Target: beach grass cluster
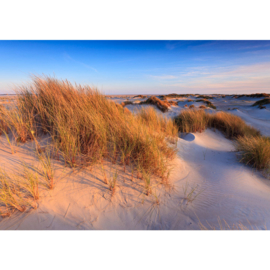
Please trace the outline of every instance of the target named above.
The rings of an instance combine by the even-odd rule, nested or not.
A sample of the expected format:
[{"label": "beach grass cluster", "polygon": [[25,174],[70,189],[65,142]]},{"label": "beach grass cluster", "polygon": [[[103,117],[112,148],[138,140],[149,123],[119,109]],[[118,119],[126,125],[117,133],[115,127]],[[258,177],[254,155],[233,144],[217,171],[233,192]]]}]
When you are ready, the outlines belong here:
[{"label": "beach grass cluster", "polygon": [[206,99],[213,99],[213,97],[212,96],[204,95],[199,95],[195,98]]},{"label": "beach grass cluster", "polygon": [[216,109],[216,108],[215,104],[214,106],[212,102],[205,98],[203,99],[196,100],[196,102],[201,102],[205,103],[207,107],[214,109]]},{"label": "beach grass cluster", "polygon": [[260,107],[264,105],[270,104],[270,98],[266,98],[255,102],[252,106],[259,106]]},{"label": "beach grass cluster", "polygon": [[162,100],[156,97],[156,96],[153,96],[149,97],[146,101],[139,103],[142,104],[150,104],[154,105],[160,110],[163,112],[167,112],[169,110],[170,104],[166,99]]},{"label": "beach grass cluster", "polygon": [[260,135],[260,132],[246,124],[241,118],[231,114],[225,112],[209,113],[202,109],[196,109],[192,110],[186,110],[180,113],[175,119],[176,124],[181,132],[200,132],[207,128],[214,128],[219,130],[224,133],[227,138],[231,139],[239,137],[247,136],[247,137]]},{"label": "beach grass cluster", "polygon": [[[127,166],[131,164],[136,170],[143,171],[150,175],[155,175],[159,177],[164,177],[168,161],[174,158],[176,151],[174,146],[168,144],[167,137],[171,143],[171,138],[177,137],[177,128],[172,120],[164,118],[151,109],[141,111],[136,115],[131,114],[128,109],[109,100],[97,90],[88,86],[74,85],[67,81],[63,81],[48,77],[33,77],[32,84],[18,88],[18,98],[16,104],[12,107],[1,109],[0,114],[1,121],[8,126],[8,132],[12,133],[17,142],[24,143],[30,140],[37,140],[42,136],[50,136],[52,152],[69,167],[90,166],[99,163],[104,159]],[[48,175],[48,186],[53,185],[50,174]]]},{"label": "beach grass cluster", "polygon": [[259,170],[263,170],[264,169],[269,170],[270,168],[270,138],[261,136],[251,137],[243,136],[245,137],[239,137],[237,140],[237,150],[241,152],[241,161]]},{"label": "beach grass cluster", "polygon": [[246,124],[244,120],[243,120],[239,117],[229,113],[223,112],[216,112],[218,113],[208,115],[208,126],[219,130],[224,133],[227,138],[232,139],[245,136],[248,137],[260,136],[260,132],[254,128]]},{"label": "beach grass cluster", "polygon": [[262,136],[258,130],[248,125],[239,117],[226,112],[208,113],[201,109],[197,110],[186,110],[180,113],[175,119],[175,121],[179,129],[179,131],[187,133],[192,132],[201,132],[207,128],[213,128],[219,130],[229,139],[235,140],[237,149],[240,153],[240,161],[257,169],[266,169],[270,168],[270,138]]},{"label": "beach grass cluster", "polygon": [[192,132],[193,133],[197,132],[201,132],[207,128],[209,118],[209,114],[208,114],[203,110],[191,109],[193,110],[185,110],[180,113],[175,119],[175,123],[176,123],[178,127],[180,132],[188,133]]}]

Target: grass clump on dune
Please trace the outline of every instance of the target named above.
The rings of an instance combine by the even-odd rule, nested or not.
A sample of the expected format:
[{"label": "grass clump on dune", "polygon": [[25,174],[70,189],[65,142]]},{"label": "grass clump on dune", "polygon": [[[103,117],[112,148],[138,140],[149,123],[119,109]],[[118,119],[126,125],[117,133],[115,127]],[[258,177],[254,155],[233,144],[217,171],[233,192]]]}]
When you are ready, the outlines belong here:
[{"label": "grass clump on dune", "polygon": [[182,98],[187,97],[194,96],[194,94],[180,94],[172,93],[170,94],[164,95],[160,95],[159,97],[160,99],[169,98]]},{"label": "grass clump on dune", "polygon": [[189,132],[200,132],[207,128],[214,128],[219,130],[224,133],[227,138],[236,140],[237,149],[240,153],[241,158],[240,162],[250,165],[258,169],[270,169],[270,138],[261,136],[259,131],[245,123],[246,122],[239,117],[225,112],[218,112],[214,114],[207,113],[203,110],[185,110],[178,115],[175,119],[175,123],[177,124],[179,131],[188,133]]},{"label": "grass clump on dune", "polygon": [[207,107],[214,109],[216,109],[216,106],[213,105],[213,103],[206,99],[198,99],[200,100],[196,100],[196,102],[201,102],[205,103]]},{"label": "grass clump on dune", "polygon": [[240,136],[248,136],[246,137],[256,136],[260,135],[260,132],[253,128],[249,126],[239,117],[228,113],[222,112],[218,112],[213,114],[207,113],[203,110],[187,110],[180,113],[175,119],[176,124],[181,132],[196,132],[201,131],[207,128],[214,128],[219,130],[225,134],[227,138],[231,139],[236,138]]},{"label": "grass clump on dune", "polygon": [[246,94],[242,95],[236,95],[233,97],[239,98],[244,97],[259,98],[263,98],[270,97],[270,94],[264,93],[255,93],[257,94],[253,94],[245,95]]},{"label": "grass clump on dune", "polygon": [[131,101],[127,101],[129,100],[121,102],[121,106],[124,107],[128,105],[132,105],[134,103]]},{"label": "grass clump on dune", "polygon": [[187,133],[192,132],[201,132],[206,129],[208,125],[208,121],[209,117],[208,114],[206,114],[204,110],[184,110],[175,118],[175,122],[177,125],[179,129],[179,131]]},{"label": "grass clump on dune", "polygon": [[261,106],[265,105],[270,104],[270,98],[267,98],[260,100],[254,103],[252,106]]},{"label": "grass clump on dune", "polygon": [[241,152],[241,159],[240,161],[248,165],[250,165],[257,169],[266,169],[270,168],[270,138],[261,136],[251,137],[244,136],[237,139],[237,150]]},{"label": "grass clump on dune", "polygon": [[15,137],[16,142],[20,142],[24,143],[29,140],[33,140],[33,134],[37,132],[37,128],[36,128],[34,119],[34,115],[33,111],[30,111],[26,112],[25,109],[22,104],[18,103],[20,104],[15,104],[9,105],[6,107],[1,107],[0,109],[1,127],[1,131],[7,134],[10,130],[12,132],[14,139]]},{"label": "grass clump on dune", "polygon": [[169,102],[165,100],[161,100],[155,96],[153,96],[149,97],[146,101],[139,103],[142,104],[150,104],[154,105],[160,110],[163,112],[167,112],[168,111],[170,106]]},{"label": "grass clump on dune", "polygon": [[167,118],[157,114],[156,110],[151,107],[147,109],[143,108],[137,112],[137,116],[143,124],[148,126],[151,130],[155,130],[156,132],[163,133],[170,137],[175,138],[176,138],[178,133],[178,129],[173,120]]},{"label": "grass clump on dune", "polygon": [[165,122],[152,112],[147,114],[156,119],[155,124],[147,122],[145,115],[140,114],[137,116],[130,113],[126,113],[122,106],[106,99],[106,97],[88,86],[73,85],[67,81],[62,81],[48,77],[42,78],[34,77],[32,86],[28,87],[21,87],[19,91],[18,108],[22,108],[21,112],[23,116],[31,114],[33,125],[37,127],[37,134],[44,133],[50,135],[55,150],[62,158],[67,166],[73,167],[93,165],[100,162],[105,158],[110,160],[115,163],[118,162],[124,165],[129,165],[131,162],[135,168],[143,169],[149,173],[161,176],[166,169],[166,162],[174,157],[175,153],[175,149],[167,144],[166,140],[166,136],[170,133],[176,136],[173,132],[168,130],[173,130],[172,123],[166,125],[168,126],[164,129]]},{"label": "grass clump on dune", "polygon": [[132,98],[147,98],[147,96],[145,95],[137,95]]},{"label": "grass clump on dune", "polygon": [[211,96],[204,95],[200,95],[195,98],[209,99],[213,99],[213,97]]},{"label": "grass clump on dune", "polygon": [[169,104],[174,106],[178,106],[178,102],[177,101],[173,101],[172,100],[168,101]]},{"label": "grass clump on dune", "polygon": [[256,136],[260,135],[260,132],[254,128],[246,124],[244,120],[243,121],[240,117],[224,112],[216,112],[218,113],[208,115],[209,121],[208,123],[209,127],[215,128],[219,130],[225,134],[227,138],[231,139],[239,137],[247,136],[248,137]]}]

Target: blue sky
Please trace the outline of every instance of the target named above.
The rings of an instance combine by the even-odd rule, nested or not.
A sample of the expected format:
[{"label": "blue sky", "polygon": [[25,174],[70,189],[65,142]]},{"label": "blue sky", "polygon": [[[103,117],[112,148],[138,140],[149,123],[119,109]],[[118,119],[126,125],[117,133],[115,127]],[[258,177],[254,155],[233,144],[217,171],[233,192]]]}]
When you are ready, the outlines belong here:
[{"label": "blue sky", "polygon": [[270,41],[0,41],[0,93],[12,93],[15,86],[29,82],[31,74],[38,75],[50,75],[60,79],[68,79],[69,81],[96,87],[105,94],[140,94],[181,93],[243,93],[270,92]]}]

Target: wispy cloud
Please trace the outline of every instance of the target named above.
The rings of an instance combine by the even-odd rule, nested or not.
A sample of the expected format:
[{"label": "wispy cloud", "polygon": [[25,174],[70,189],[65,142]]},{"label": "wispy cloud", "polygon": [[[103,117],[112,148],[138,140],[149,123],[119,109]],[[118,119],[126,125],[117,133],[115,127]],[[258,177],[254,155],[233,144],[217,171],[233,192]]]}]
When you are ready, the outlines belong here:
[{"label": "wispy cloud", "polygon": [[65,60],[70,60],[83,66],[86,68],[91,69],[96,72],[98,73],[97,69],[96,69],[89,65],[84,63],[85,62],[78,61],[76,60],[66,53],[64,53],[63,56]]},{"label": "wispy cloud", "polygon": [[[183,81],[177,81],[173,83],[167,85],[167,87],[172,87],[180,89],[185,89],[185,91],[199,91],[208,93],[213,92],[233,93],[240,92],[270,92],[270,62],[266,63],[256,64],[245,66],[234,66],[228,67],[210,68],[202,71],[195,69],[187,72],[178,77],[179,79],[183,79]],[[190,75],[194,75],[194,77],[190,78]]]},{"label": "wispy cloud", "polygon": [[172,75],[147,75],[151,78],[161,80],[169,80],[176,79],[179,77]]},{"label": "wispy cloud", "polygon": [[257,49],[264,48],[268,48],[270,47],[270,43],[266,43],[268,44],[263,44],[248,46],[243,46],[238,48],[238,50],[242,50]]}]

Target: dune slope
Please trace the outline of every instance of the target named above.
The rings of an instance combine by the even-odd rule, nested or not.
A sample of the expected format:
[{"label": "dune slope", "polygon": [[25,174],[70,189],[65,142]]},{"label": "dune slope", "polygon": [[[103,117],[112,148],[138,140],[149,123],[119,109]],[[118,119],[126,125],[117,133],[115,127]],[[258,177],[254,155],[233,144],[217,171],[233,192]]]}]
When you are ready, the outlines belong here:
[{"label": "dune slope", "polygon": [[[152,196],[145,196],[143,192],[143,186],[135,176],[132,180],[131,171],[123,172],[123,168],[108,163],[104,166],[108,179],[117,169],[118,179],[116,193],[112,196],[103,180],[103,173],[98,166],[91,171],[74,171],[61,165],[56,162],[56,185],[54,190],[43,190],[38,210],[33,209],[23,213],[16,213],[10,217],[0,219],[0,229],[201,229],[205,228],[212,229],[238,228],[263,229],[270,227],[270,183],[261,174],[238,162],[233,143],[227,139],[218,131],[207,130],[201,133],[182,135],[178,142],[178,152],[170,179],[171,185],[167,188],[154,182]],[[33,164],[37,162],[31,151],[32,143],[27,143],[24,147],[18,149],[18,153],[11,155],[6,141],[1,137],[1,165],[5,167],[7,171],[12,172],[23,161]]]}]

